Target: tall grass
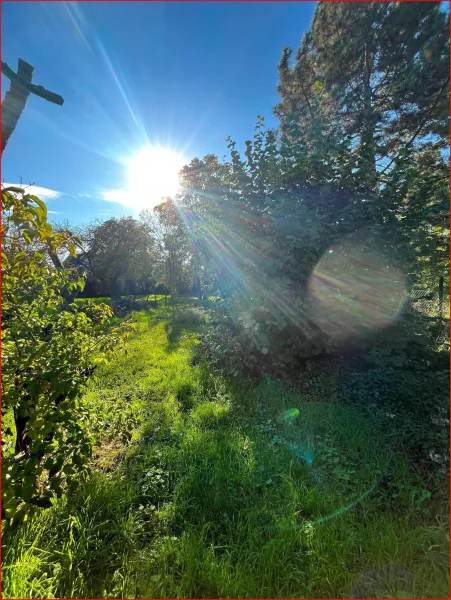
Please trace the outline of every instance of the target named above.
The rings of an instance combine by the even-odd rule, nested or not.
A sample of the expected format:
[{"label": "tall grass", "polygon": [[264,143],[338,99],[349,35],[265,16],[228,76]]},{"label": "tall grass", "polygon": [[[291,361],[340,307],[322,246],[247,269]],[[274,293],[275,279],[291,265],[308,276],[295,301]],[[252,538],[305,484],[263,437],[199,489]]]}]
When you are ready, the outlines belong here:
[{"label": "tall grass", "polygon": [[4,531],[4,597],[449,597],[447,504],[444,490],[427,488],[425,478],[398,450],[389,421],[384,415],[364,416],[351,407],[323,401],[321,385],[316,399],[314,387],[307,396],[269,379],[256,386],[246,381],[233,382],[211,373],[205,365],[191,365],[191,355],[197,333],[207,326],[203,319],[162,309],[137,314],[138,329],[130,341],[128,353],[116,356],[90,384],[85,399],[90,408],[98,443],[90,475],[72,494],[17,531]]}]

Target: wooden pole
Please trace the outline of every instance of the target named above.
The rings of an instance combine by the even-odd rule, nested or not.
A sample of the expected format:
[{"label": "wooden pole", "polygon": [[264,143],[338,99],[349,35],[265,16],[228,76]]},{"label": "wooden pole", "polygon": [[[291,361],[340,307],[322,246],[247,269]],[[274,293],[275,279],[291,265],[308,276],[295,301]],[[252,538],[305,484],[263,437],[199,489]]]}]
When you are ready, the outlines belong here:
[{"label": "wooden pole", "polygon": [[[20,117],[23,111],[30,92],[11,80],[10,90],[6,92],[4,100],[2,103],[2,153],[5,148],[12,134],[16,127]],[[34,69],[32,66],[19,58],[17,75],[23,81],[27,83],[31,83]]]},{"label": "wooden pole", "polygon": [[42,86],[32,84],[34,67],[22,59],[18,59],[18,71],[15,73],[6,63],[2,62],[2,72],[10,81],[10,90],[6,92],[5,97],[2,103],[2,154],[16,127],[24,108],[29,95],[34,94],[50,102],[60,105],[64,103],[63,97],[47,90]]}]

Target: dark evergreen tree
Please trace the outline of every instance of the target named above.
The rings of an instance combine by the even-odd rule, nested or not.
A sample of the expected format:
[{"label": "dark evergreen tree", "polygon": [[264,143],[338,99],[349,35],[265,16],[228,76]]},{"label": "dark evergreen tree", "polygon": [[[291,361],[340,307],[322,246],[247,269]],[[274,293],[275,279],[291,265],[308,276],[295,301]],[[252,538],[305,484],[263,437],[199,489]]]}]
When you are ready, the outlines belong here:
[{"label": "dark evergreen tree", "polygon": [[438,3],[401,3],[393,2],[331,3],[321,2],[316,9],[310,30],[305,36],[297,53],[294,65],[290,65],[291,48],[284,50],[279,68],[280,82],[278,87],[282,100],[274,109],[284,126],[295,114],[303,125],[310,125],[314,118],[313,103],[317,86],[321,85],[334,118],[329,120],[329,128],[337,118],[341,124],[344,137],[348,137],[352,148],[353,166],[359,184],[374,187],[384,182],[384,176],[394,165],[402,150],[411,148],[414,144],[431,137],[441,149],[448,145],[449,99],[449,16]]}]

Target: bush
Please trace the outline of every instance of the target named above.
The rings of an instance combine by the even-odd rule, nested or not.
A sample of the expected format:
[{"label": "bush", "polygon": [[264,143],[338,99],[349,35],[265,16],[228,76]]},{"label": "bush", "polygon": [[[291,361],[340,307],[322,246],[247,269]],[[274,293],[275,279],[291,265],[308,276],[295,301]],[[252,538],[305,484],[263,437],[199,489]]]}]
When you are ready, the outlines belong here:
[{"label": "bush", "polygon": [[[227,374],[257,377],[266,373],[278,377],[292,377],[305,368],[306,361],[313,359],[333,359],[344,355],[348,361],[363,369],[384,364],[400,367],[414,360],[424,369],[428,362],[437,361],[437,353],[430,343],[434,336],[430,320],[408,309],[389,327],[341,339],[327,333],[306,318],[301,324],[283,314],[272,312],[264,307],[241,312],[233,302],[224,301],[213,309],[211,322],[213,329],[203,336],[198,352]],[[442,353],[441,365],[447,369],[446,353]]]},{"label": "bush", "polygon": [[128,296],[130,297],[117,299],[112,302],[113,309],[116,316],[124,316],[134,311],[145,310],[158,307],[158,301],[152,300],[147,300],[142,298],[138,299],[133,296]]},{"label": "bush", "polygon": [[120,328],[105,330],[113,314],[106,304],[84,304],[80,307],[72,299],[75,291],[84,287],[84,279],[70,271],[54,268],[42,253],[34,251],[33,242],[39,242],[54,258],[57,251],[65,247],[75,254],[75,246],[70,232],[54,234],[47,220],[47,209],[42,201],[18,188],[2,189],[3,233],[2,275],[3,309],[2,335],[3,357],[2,371],[3,381],[2,414],[13,418],[14,424],[6,433],[3,448],[3,490],[2,517],[17,522],[26,519],[41,507],[50,507],[53,497],[62,495],[64,485],[74,483],[90,456],[91,446],[87,427],[89,414],[80,401],[86,380],[92,373],[97,363],[116,348],[120,338]]},{"label": "bush", "polygon": [[197,310],[190,309],[186,309],[179,313],[176,317],[176,321],[181,324],[201,324],[205,322],[205,315],[201,312]]},{"label": "bush", "polygon": [[423,461],[439,463],[447,469],[449,464],[449,370],[432,370],[416,362],[412,362],[409,368],[405,367],[397,368],[392,365],[379,366],[362,371],[352,368],[343,373],[339,384],[338,397],[341,401],[359,405],[370,411],[379,410],[390,420],[392,429],[398,440],[400,446],[405,446],[412,456]]},{"label": "bush", "polygon": [[[232,319],[227,305],[223,304],[222,309],[215,311],[211,320],[212,328],[202,335],[196,349],[197,360],[204,359],[217,369],[231,376],[245,376],[259,378],[265,373],[273,376],[289,378],[315,400],[321,397],[356,404],[370,411],[379,410],[387,417],[398,440],[416,458],[448,468],[449,428],[449,352],[439,352],[426,342],[431,338],[427,334],[428,321],[408,312],[396,323],[384,330],[353,341],[345,347],[337,348],[334,353],[325,349],[321,354],[316,347],[310,354],[304,338],[294,341],[295,331],[283,330],[277,335],[268,336],[267,348],[260,348],[248,330],[242,328],[242,321]],[[254,328],[257,322],[259,312],[254,312],[250,326]],[[341,376],[336,386],[338,371]]]}]

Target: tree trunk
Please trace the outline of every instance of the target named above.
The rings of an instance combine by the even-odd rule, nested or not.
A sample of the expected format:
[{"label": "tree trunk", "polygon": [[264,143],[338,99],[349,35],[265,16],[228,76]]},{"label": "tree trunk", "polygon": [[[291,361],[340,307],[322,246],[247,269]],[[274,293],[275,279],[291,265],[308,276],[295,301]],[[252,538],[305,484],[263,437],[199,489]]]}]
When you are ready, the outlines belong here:
[{"label": "tree trunk", "polygon": [[16,430],[15,453],[18,454],[23,451],[26,457],[29,455],[29,448],[31,444],[31,440],[25,433],[26,428],[29,418],[28,416],[20,416],[15,408],[14,413],[14,419]]},{"label": "tree trunk", "polygon": [[375,118],[372,103],[371,72],[370,58],[368,56],[367,46],[365,44],[365,56],[364,54],[365,66],[363,101],[364,105],[363,109],[364,115],[363,122],[363,126],[360,143],[362,160],[360,171],[362,179],[362,183],[373,188],[376,184],[377,180],[376,161],[376,152],[374,136],[375,132]]},{"label": "tree trunk", "polygon": [[116,278],[112,280],[110,291],[110,296],[112,301],[116,301],[121,298],[120,297],[120,289],[119,280],[120,279]]},{"label": "tree trunk", "polygon": [[201,281],[200,276],[198,276],[196,277],[196,281],[197,295],[199,300],[203,300],[202,289]]}]

